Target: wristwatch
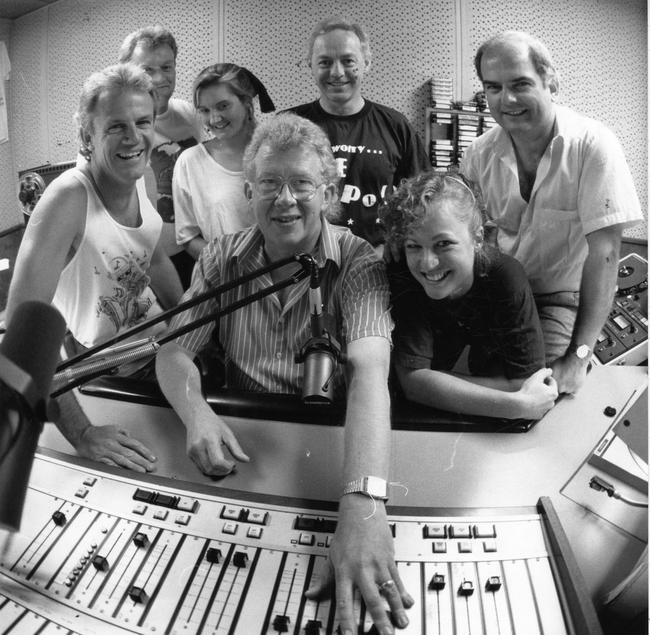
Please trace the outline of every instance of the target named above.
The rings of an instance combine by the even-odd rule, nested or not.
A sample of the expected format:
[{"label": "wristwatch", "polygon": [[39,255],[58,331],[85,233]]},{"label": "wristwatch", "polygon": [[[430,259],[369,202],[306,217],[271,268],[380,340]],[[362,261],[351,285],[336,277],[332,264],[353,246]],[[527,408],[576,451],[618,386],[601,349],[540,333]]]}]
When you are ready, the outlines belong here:
[{"label": "wristwatch", "polygon": [[585,360],[592,353],[591,349],[588,345],[584,344],[576,347],[574,351],[575,355],[581,360]]},{"label": "wristwatch", "polygon": [[354,493],[360,493],[373,498],[385,501],[388,500],[387,488],[388,484],[384,479],[374,476],[365,476],[349,482],[343,487],[342,495]]}]

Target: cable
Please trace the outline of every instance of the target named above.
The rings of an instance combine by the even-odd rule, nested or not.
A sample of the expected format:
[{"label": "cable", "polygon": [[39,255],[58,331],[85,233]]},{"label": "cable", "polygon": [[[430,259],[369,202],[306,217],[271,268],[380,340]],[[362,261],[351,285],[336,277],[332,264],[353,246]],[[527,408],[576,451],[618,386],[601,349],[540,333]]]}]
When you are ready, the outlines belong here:
[{"label": "cable", "polygon": [[608,496],[619,500],[631,506],[647,508],[649,503],[628,498],[619,492],[612,484],[600,477],[595,475],[591,479],[589,482],[589,487],[597,491],[602,491],[606,492]]},{"label": "cable", "polygon": [[632,459],[637,465],[642,472],[647,476],[648,474],[648,465],[631,449],[629,445],[626,444],[629,453]]}]

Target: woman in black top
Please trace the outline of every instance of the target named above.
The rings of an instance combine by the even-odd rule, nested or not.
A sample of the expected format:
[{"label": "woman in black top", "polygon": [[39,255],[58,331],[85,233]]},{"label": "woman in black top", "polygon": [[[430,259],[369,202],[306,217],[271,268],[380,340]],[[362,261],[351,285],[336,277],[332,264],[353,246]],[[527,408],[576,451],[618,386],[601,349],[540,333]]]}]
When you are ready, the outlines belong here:
[{"label": "woman in black top", "polygon": [[[481,197],[477,187],[459,175],[425,172],[402,183],[382,208],[381,216],[387,231],[387,240],[392,251],[402,256],[389,266],[394,320],[394,366],[405,396],[413,401],[451,411],[497,417],[539,419],[552,407],[557,397],[557,387],[549,369],[544,368],[543,338],[531,290],[521,265],[514,259],[488,246],[484,240]],[[468,348],[467,358],[462,354]]]}]

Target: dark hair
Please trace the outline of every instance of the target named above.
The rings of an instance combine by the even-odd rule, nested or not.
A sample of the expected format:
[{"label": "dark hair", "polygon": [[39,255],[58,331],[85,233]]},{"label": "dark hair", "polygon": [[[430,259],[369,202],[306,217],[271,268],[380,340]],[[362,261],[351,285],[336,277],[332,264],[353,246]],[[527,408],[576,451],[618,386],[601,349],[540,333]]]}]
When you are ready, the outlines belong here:
[{"label": "dark hair", "polygon": [[226,63],[219,63],[204,68],[199,74],[194,81],[192,93],[194,106],[198,108],[198,95],[200,90],[213,85],[222,84],[227,84],[231,91],[244,103],[251,103],[256,92],[250,80],[246,74],[242,72],[240,67],[234,64]]},{"label": "dark hair", "polygon": [[[290,112],[282,112],[268,119],[257,127],[244,153],[243,160],[243,169],[247,181],[251,183],[255,180],[255,160],[262,145],[268,146],[272,152],[281,152],[296,148],[312,149],[319,158],[321,163],[321,177],[325,183],[337,185],[339,180],[336,164],[331,148],[331,143],[325,133],[319,126],[308,120]],[[338,198],[334,195],[325,216],[330,220],[336,218],[338,211]]]},{"label": "dark hair", "polygon": [[178,49],[175,39],[169,30],[159,25],[144,27],[127,35],[122,44],[119,50],[118,57],[118,62],[127,62],[131,60],[134,50],[138,44],[143,43],[148,49],[154,49],[166,45],[170,47],[176,60]]},{"label": "dark hair", "polygon": [[512,45],[518,43],[522,43],[527,46],[529,53],[529,57],[537,73],[544,82],[546,84],[553,81],[556,91],[559,86],[559,78],[550,54],[547,48],[540,40],[525,32],[511,31],[506,31],[493,36],[481,44],[475,55],[474,64],[477,75],[482,82],[483,80],[481,68],[481,63],[483,58],[489,50],[495,47]]},{"label": "dark hair", "polygon": [[198,99],[199,91],[212,85],[227,84],[230,90],[245,104],[251,104],[254,97],[259,96],[261,112],[270,112],[276,108],[261,81],[247,69],[232,63],[217,63],[203,69],[196,78],[193,85],[193,105],[198,108]]},{"label": "dark hair", "polygon": [[94,115],[98,101],[103,92],[107,91],[126,92],[131,91],[149,94],[155,103],[152,79],[138,66],[131,63],[120,63],[91,74],[84,83],[80,95],[78,109],[74,116],[75,121],[78,125],[79,151],[86,159],[90,160],[90,151],[86,143],[85,136],[93,131]]},{"label": "dark hair", "polygon": [[342,30],[354,33],[360,41],[362,53],[366,62],[370,62],[371,58],[370,44],[368,35],[360,25],[349,21],[339,16],[334,16],[319,22],[315,27],[310,36],[308,44],[307,62],[310,66],[315,40],[320,36],[335,30]]},{"label": "dark hair", "polygon": [[[480,190],[477,185],[459,173],[454,172],[442,173],[429,170],[421,173],[409,179],[404,179],[396,191],[380,205],[379,214],[386,231],[386,239],[389,245],[402,252],[408,233],[423,221],[426,213],[433,211],[443,201],[451,201],[455,203],[454,208],[457,218],[467,224],[470,235],[475,236],[482,234],[485,216],[485,208]],[[476,257],[486,262],[489,258],[489,251],[485,241],[481,240]]]}]

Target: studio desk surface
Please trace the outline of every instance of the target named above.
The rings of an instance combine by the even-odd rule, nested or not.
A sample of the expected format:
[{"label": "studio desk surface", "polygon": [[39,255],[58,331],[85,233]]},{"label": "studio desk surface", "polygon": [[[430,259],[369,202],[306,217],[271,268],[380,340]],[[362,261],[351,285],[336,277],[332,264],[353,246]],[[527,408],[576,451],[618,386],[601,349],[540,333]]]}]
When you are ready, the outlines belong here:
[{"label": "studio desk surface", "polygon": [[[563,397],[541,421],[526,433],[462,432],[394,430],[392,436],[390,508],[406,507],[493,514],[499,508],[534,506],[541,496],[549,497],[557,511],[591,595],[596,603],[631,570],[647,543],[647,510],[629,507],[587,487],[590,475],[601,472],[585,463],[605,433],[632,406],[647,418],[647,367],[595,367],[577,396]],[[322,501],[337,501],[343,452],[343,427],[225,416],[251,461],[238,464],[235,472],[221,479],[205,477],[185,455],[185,428],[171,409],[78,394],[80,404],[94,425],[118,424],[150,447],[157,456],[156,476],[258,494]],[[53,425],[47,423],[38,443],[44,448],[75,454]],[[603,475],[632,498],[648,498],[609,475]]]}]

